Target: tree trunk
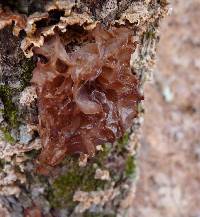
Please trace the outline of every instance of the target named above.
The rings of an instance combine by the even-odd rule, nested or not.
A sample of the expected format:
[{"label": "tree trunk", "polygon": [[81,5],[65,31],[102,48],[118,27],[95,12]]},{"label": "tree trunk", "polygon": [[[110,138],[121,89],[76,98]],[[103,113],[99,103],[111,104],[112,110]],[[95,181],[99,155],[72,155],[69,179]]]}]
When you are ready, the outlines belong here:
[{"label": "tree trunk", "polygon": [[[22,0],[14,1],[10,0],[2,3],[2,11],[0,11],[0,125],[0,217],[6,216],[17,217],[25,216],[38,217],[43,216],[54,217],[81,216],[85,217],[94,216],[102,217],[121,216],[132,216],[131,204],[133,203],[135,189],[138,176],[137,159],[137,153],[139,145],[139,129],[142,122],[143,108],[142,103],[138,103],[138,117],[134,119],[134,125],[126,132],[124,136],[113,144],[107,143],[99,147],[96,156],[89,159],[83,154],[79,157],[68,156],[57,166],[51,172],[48,176],[40,174],[35,171],[35,165],[41,150],[41,143],[37,128],[37,96],[34,88],[30,84],[32,72],[36,65],[36,57],[32,56],[32,51],[23,46],[24,39],[28,37],[28,29],[20,26],[15,18],[9,16],[24,14],[25,18],[36,12],[40,13],[38,20],[34,20],[34,28],[39,28],[44,25],[57,25],[62,17],[71,17],[75,14],[84,15],[75,25],[75,31],[79,31],[77,27],[85,18],[94,20],[92,24],[97,21],[106,28],[124,26],[131,30],[137,43],[137,47],[132,56],[130,64],[139,80],[141,93],[143,94],[143,84],[151,75],[155,59],[155,50],[158,39],[158,26],[160,21],[167,12],[167,0],[117,0],[107,1],[103,0],[65,1],[39,1]],[[40,15],[45,12],[48,4],[54,9],[48,12],[50,23],[45,20],[47,15]],[[7,10],[9,23],[5,23],[6,17],[4,10]],[[16,33],[16,28],[20,28],[20,34]]]}]

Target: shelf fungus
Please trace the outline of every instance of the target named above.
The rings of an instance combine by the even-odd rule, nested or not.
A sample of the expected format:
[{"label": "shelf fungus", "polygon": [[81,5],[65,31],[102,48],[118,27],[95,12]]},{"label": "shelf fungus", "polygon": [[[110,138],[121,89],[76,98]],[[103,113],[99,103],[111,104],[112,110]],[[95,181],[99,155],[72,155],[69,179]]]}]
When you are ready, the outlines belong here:
[{"label": "shelf fungus", "polygon": [[126,130],[132,126],[134,118],[137,116],[137,105],[143,98],[139,92],[139,81],[132,71],[130,65],[130,58],[136,47],[130,29],[111,27],[108,31],[99,25],[97,27],[88,33],[88,39],[78,46],[73,49],[66,49],[67,45],[58,34],[45,41],[44,45],[40,48],[35,48],[34,53],[40,57],[38,61],[37,66],[33,72],[32,84],[37,88],[39,116],[39,132],[42,140],[43,148],[39,158],[40,163],[54,166],[61,162],[64,157],[69,154],[82,153],[86,154],[90,156],[94,156],[96,150],[96,146],[108,142],[112,143],[117,139],[123,136]]}]

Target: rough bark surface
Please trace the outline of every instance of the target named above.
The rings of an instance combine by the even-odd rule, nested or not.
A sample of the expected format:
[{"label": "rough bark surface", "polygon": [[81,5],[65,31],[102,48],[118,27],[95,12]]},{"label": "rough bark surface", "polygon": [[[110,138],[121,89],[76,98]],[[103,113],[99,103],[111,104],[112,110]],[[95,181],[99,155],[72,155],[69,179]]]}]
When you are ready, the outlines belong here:
[{"label": "rough bark surface", "polygon": [[[25,37],[23,30],[18,37],[13,35],[13,26],[9,25],[0,31],[0,216],[19,217],[25,216],[38,217],[42,216],[53,217],[81,216],[85,217],[94,216],[99,217],[132,216],[130,207],[133,201],[134,194],[137,177],[136,155],[137,155],[139,128],[142,122],[143,106],[139,103],[138,108],[139,114],[130,130],[120,139],[113,144],[108,143],[98,147],[98,151],[95,157],[88,159],[84,154],[79,157],[67,156],[59,166],[54,168],[49,176],[40,175],[35,172],[35,162],[40,151],[41,144],[37,129],[37,96],[34,87],[30,86],[30,81],[36,61],[35,57],[26,58],[20,47]],[[143,83],[149,78],[154,64],[156,43],[158,42],[158,26],[161,19],[167,12],[167,0],[149,0],[133,1],[129,0],[95,1],[53,1],[69,5],[73,4],[72,12],[86,15],[94,21],[98,21],[107,28],[111,25],[129,27],[137,41],[137,47],[131,58],[131,64],[140,82],[140,89],[143,93]],[[1,6],[8,7],[15,11],[29,15],[35,12],[42,12],[49,1],[27,1],[8,1]],[[62,16],[56,12],[50,15],[55,19],[54,24]],[[72,13],[68,13],[68,18],[73,17]],[[40,22],[38,26],[44,25]]]}]

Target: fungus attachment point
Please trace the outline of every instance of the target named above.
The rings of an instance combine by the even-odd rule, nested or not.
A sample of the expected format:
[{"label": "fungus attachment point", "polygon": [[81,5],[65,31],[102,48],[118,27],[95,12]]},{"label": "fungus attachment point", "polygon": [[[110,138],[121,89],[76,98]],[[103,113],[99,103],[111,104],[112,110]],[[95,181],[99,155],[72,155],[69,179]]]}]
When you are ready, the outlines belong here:
[{"label": "fungus attachment point", "polygon": [[82,153],[92,156],[95,154],[96,146],[108,142],[112,143],[117,139],[123,136],[126,130],[133,124],[133,120],[137,115],[137,104],[144,98],[139,94],[138,87],[138,81],[135,75],[131,71],[130,62],[131,54],[135,48],[135,43],[133,42],[130,30],[126,28],[118,28],[112,27],[108,30],[104,29],[99,25],[88,34],[92,42],[84,43],[78,48],[71,52],[67,52],[58,34],[46,42],[43,47],[34,50],[35,54],[44,56],[47,60],[44,64],[39,61],[33,73],[32,83],[37,87],[39,115],[39,132],[42,140],[43,148],[39,158],[41,163],[53,166],[61,162],[67,154]]}]

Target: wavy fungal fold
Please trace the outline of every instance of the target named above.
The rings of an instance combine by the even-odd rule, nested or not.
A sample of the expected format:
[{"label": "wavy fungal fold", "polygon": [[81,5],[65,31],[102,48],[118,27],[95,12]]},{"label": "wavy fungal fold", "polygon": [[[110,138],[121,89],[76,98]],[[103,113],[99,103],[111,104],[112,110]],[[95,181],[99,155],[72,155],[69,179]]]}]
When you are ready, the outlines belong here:
[{"label": "wavy fungal fold", "polygon": [[130,29],[111,27],[108,31],[99,25],[95,29],[86,34],[87,40],[83,39],[82,44],[72,49],[67,49],[70,43],[64,42],[62,37],[57,34],[46,41],[42,47],[34,49],[34,53],[40,57],[33,73],[32,83],[37,87],[39,115],[39,132],[42,140],[43,148],[39,158],[40,162],[53,166],[61,162],[64,157],[68,154],[83,153],[93,156],[95,154],[96,146],[108,142],[112,143],[117,139],[123,136],[126,130],[132,126],[134,118],[137,116],[137,105],[143,98],[139,92],[139,82],[137,78],[133,73],[130,66],[130,58],[136,47]]}]

